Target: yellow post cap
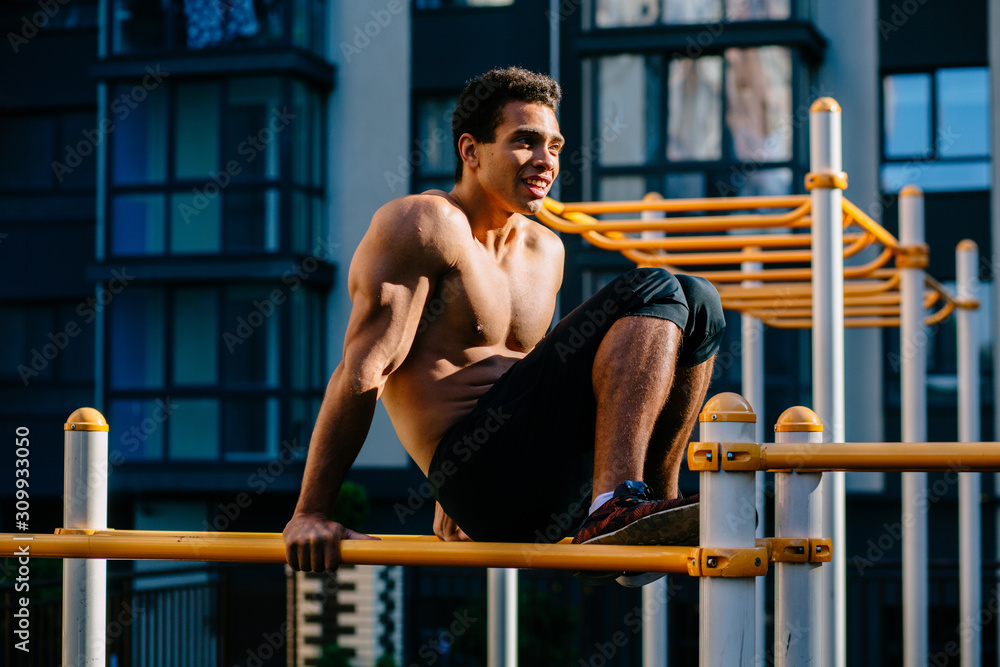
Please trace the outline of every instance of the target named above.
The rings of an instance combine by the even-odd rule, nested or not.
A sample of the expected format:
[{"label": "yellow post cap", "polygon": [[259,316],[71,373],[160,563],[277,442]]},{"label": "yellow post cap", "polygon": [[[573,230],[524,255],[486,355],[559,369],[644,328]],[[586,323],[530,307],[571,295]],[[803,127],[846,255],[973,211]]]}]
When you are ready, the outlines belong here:
[{"label": "yellow post cap", "polygon": [[824,430],[823,426],[815,412],[807,407],[799,406],[794,406],[784,411],[779,418],[775,426],[775,432],[821,432]]},{"label": "yellow post cap", "polygon": [[969,252],[978,250],[978,246],[974,240],[968,239],[964,239],[958,243],[956,249],[959,251]]},{"label": "yellow post cap", "polygon": [[918,186],[912,184],[908,184],[901,189],[898,196],[923,196],[923,190]]},{"label": "yellow post cap", "polygon": [[104,417],[98,410],[89,407],[86,407],[75,410],[70,416],[64,426],[64,430],[81,431],[109,431],[109,426]]},{"label": "yellow post cap", "polygon": [[834,112],[839,113],[841,112],[841,108],[838,102],[833,97],[821,97],[814,101],[810,107],[810,112]]},{"label": "yellow post cap", "polygon": [[724,392],[714,396],[706,402],[699,416],[699,422],[747,422],[756,423],[756,416],[748,402],[741,395],[731,392]]}]

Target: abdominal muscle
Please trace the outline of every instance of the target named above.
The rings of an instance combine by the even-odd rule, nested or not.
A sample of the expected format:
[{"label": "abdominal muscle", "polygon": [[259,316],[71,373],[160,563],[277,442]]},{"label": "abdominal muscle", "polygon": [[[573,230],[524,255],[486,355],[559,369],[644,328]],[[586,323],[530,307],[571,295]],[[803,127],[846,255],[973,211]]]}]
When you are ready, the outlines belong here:
[{"label": "abdominal muscle", "polygon": [[406,450],[423,472],[427,474],[431,460],[439,442],[449,428],[474,409],[478,401],[509,368],[525,354],[500,345],[470,348],[462,351],[461,359],[443,359],[429,350],[412,352],[402,366],[388,377],[381,397],[397,434]]}]

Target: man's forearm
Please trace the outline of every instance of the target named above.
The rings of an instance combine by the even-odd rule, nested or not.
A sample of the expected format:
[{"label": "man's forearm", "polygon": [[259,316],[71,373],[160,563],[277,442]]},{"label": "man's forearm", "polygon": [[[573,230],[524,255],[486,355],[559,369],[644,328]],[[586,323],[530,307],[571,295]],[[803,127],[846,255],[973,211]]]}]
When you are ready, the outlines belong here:
[{"label": "man's forearm", "polygon": [[317,513],[329,515],[342,485],[368,434],[372,421],[377,400],[377,391],[373,389],[360,393],[353,390],[341,365],[334,373],[328,385],[310,441],[300,495],[294,514]]}]

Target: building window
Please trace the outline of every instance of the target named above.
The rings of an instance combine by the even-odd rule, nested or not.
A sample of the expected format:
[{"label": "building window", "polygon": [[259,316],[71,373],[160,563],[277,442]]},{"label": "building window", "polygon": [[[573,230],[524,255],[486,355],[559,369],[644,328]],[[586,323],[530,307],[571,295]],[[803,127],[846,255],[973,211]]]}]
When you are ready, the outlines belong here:
[{"label": "building window", "polygon": [[598,0],[595,4],[595,26],[600,28],[649,26],[654,25],[699,24],[727,21],[783,20],[791,17],[791,0]]},{"label": "building window", "polygon": [[110,135],[108,233],[109,256],[177,255],[239,253],[310,252],[323,226],[322,149],[321,106],[318,93],[302,83],[268,77],[164,83],[150,90],[126,84],[112,87],[109,109],[116,125]]},{"label": "building window", "polygon": [[563,169],[590,165],[596,153],[596,192],[589,195],[604,200],[638,199],[651,190],[670,198],[788,194],[791,190],[793,169],[792,132],[792,59],[790,51],[782,46],[745,49],[728,49],[722,54],[691,59],[627,54],[605,57],[595,60],[596,110],[591,135],[579,155],[570,154]]},{"label": "building window", "polygon": [[143,461],[178,460],[257,460],[275,456],[282,440],[305,437],[322,394],[324,346],[322,326],[322,297],[318,292],[296,285],[276,285],[201,287],[131,287],[119,294],[109,308],[107,393],[111,422],[121,435],[112,438],[112,450],[125,459]]},{"label": "building window", "polygon": [[415,193],[423,192],[429,189],[440,189],[449,192],[454,185],[454,177],[457,160],[454,151],[451,126],[451,121],[458,99],[457,95],[447,95],[425,96],[416,100],[414,104],[413,150],[410,155],[409,166],[412,171],[411,191]]},{"label": "building window", "polygon": [[322,0],[170,0],[151,2],[147,0],[111,0],[110,5],[112,32],[112,54],[124,54],[176,50],[225,49],[281,45],[297,46],[318,54],[323,54],[326,3]]},{"label": "building window", "polygon": [[906,184],[916,184],[925,191],[964,191],[989,189],[991,183],[990,138],[990,88],[988,67],[938,69],[934,72],[890,74],[883,78],[883,163],[881,171],[881,188],[887,192],[897,192]]},{"label": "building window", "polygon": [[513,4],[514,0],[414,0],[414,8],[418,10],[430,10],[447,8],[464,7],[474,8],[489,7],[508,6]]}]

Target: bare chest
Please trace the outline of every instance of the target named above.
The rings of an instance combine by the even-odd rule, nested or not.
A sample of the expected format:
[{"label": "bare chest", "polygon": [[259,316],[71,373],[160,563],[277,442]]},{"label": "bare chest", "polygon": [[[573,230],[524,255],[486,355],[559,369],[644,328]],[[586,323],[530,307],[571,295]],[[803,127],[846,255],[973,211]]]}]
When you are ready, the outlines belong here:
[{"label": "bare chest", "polygon": [[418,338],[424,337],[427,343],[446,342],[460,347],[503,346],[515,352],[528,352],[547,331],[554,310],[555,296],[551,276],[546,276],[544,267],[534,267],[518,258],[497,263],[472,261],[461,263],[440,280],[424,308],[418,330]]}]

